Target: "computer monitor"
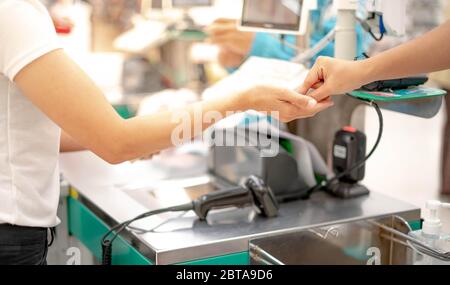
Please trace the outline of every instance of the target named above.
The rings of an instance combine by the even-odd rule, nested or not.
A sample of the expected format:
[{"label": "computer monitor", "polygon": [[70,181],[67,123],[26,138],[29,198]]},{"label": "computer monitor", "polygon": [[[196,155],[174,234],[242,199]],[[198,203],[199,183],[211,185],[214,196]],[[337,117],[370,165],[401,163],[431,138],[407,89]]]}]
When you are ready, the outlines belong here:
[{"label": "computer monitor", "polygon": [[302,35],[306,34],[309,12],[309,8],[304,4],[305,0],[244,0],[243,3],[242,15],[240,23],[240,29],[247,31],[262,31],[274,33],[291,34],[297,34]]},{"label": "computer monitor", "polygon": [[213,4],[213,0],[171,0],[171,7],[174,8],[182,8],[201,7],[205,7],[212,6]]}]

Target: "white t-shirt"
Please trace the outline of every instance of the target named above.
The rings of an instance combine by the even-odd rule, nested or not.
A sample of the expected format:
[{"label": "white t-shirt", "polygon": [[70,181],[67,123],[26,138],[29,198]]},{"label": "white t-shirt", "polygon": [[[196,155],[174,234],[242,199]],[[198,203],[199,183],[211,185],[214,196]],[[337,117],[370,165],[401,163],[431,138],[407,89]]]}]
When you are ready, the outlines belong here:
[{"label": "white t-shirt", "polygon": [[13,81],[15,77],[23,68],[36,59],[51,51],[60,48],[52,22],[44,6],[37,0],[0,0],[0,224],[5,223],[23,226],[42,227],[51,227],[59,223],[56,214],[59,196],[59,174],[58,163],[60,132],[59,127],[55,124],[20,92]]}]

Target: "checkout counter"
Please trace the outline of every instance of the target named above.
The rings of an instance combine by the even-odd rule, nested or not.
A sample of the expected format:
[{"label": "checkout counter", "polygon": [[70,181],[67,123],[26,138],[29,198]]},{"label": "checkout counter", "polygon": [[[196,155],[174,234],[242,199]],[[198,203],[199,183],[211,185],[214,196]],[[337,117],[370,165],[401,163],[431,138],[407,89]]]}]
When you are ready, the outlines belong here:
[{"label": "checkout counter", "polygon": [[[374,246],[381,251],[381,264],[408,264],[409,253],[402,242],[372,225],[366,225],[373,221],[401,230],[394,217],[398,216],[409,222],[413,228],[420,228],[420,208],[373,192],[368,196],[347,200],[335,198],[325,193],[316,193],[310,199],[281,204],[278,217],[269,219],[257,216],[252,208],[232,209],[215,211],[209,215],[207,221],[200,221],[193,213],[163,214],[137,222],[119,237],[113,247],[113,264],[152,265],[174,264],[197,265],[294,264],[366,264],[371,257],[370,251]],[[63,154],[60,162],[62,174],[71,187],[67,201],[68,233],[81,241],[99,261],[101,256],[101,238],[112,226],[150,210],[184,203],[210,191],[215,179],[208,174],[207,158],[205,152],[197,151],[173,152],[162,159],[111,166],[89,152]],[[325,249],[334,259],[320,259]],[[280,262],[266,262],[273,259]]]},{"label": "checkout counter", "polygon": [[[384,225],[404,233],[408,227],[398,221],[406,221],[413,230],[421,229],[421,213],[419,207],[378,194],[374,188],[370,195],[346,200],[336,198],[322,192],[316,193],[309,199],[280,204],[279,216],[269,219],[258,216],[252,208],[219,210],[211,213],[206,221],[201,221],[191,212],[153,216],[135,223],[121,234],[113,246],[113,264],[128,265],[163,265],[168,264],[201,265],[297,264],[411,264],[411,251],[405,242],[377,225]],[[114,226],[150,210],[186,203],[202,195],[215,190],[216,180],[209,172],[206,146],[163,154],[164,158],[112,166],[89,152],[61,154],[60,166],[64,181],[63,185],[69,185],[67,193],[67,227],[69,234],[81,242],[99,262],[102,255],[101,238]],[[198,31],[182,30],[152,21],[143,21],[140,25],[118,38],[114,44],[117,49],[133,54],[143,55],[151,49],[158,49],[161,62],[169,69],[175,88],[195,80],[198,66],[189,63],[187,54],[192,43],[203,40],[205,35]],[[317,117],[304,122],[296,128],[324,152],[324,142],[331,141],[322,134],[330,135],[342,125],[342,118],[320,117],[326,122],[321,124]],[[427,117],[433,116],[441,106],[441,100],[427,98],[405,104],[381,103],[382,108]],[[357,105],[344,104],[348,109],[342,108],[343,121],[348,122]],[[115,107],[123,117],[129,117],[128,103],[125,99],[123,103]],[[322,126],[321,132],[308,133],[308,122]],[[146,31],[157,31],[153,36],[149,36]],[[364,122],[357,115],[354,121]]]}]

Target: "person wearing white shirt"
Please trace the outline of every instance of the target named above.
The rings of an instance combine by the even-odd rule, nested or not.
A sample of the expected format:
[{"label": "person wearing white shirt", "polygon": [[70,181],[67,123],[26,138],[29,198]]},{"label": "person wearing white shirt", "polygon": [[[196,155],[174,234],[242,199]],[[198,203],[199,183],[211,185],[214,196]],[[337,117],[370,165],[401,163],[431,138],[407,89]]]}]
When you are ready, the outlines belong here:
[{"label": "person wearing white shirt", "polygon": [[[331,99],[320,102],[291,90],[266,86],[257,86],[235,94],[191,105],[177,111],[170,111],[125,120],[118,115],[95,84],[88,77],[65,53],[59,46],[52,22],[44,6],[37,0],[0,0],[0,264],[46,264],[47,229],[59,223],[56,215],[59,193],[59,181],[58,158],[59,152],[82,149],[90,150],[107,162],[114,164],[149,156],[173,145],[171,136],[178,123],[171,121],[177,112],[184,112],[194,119],[196,110],[201,110],[203,115],[213,111],[225,117],[229,111],[244,111],[252,109],[257,111],[278,112],[281,122],[311,116],[333,105]],[[200,128],[193,128],[192,136],[198,135],[211,123],[201,123]]]}]

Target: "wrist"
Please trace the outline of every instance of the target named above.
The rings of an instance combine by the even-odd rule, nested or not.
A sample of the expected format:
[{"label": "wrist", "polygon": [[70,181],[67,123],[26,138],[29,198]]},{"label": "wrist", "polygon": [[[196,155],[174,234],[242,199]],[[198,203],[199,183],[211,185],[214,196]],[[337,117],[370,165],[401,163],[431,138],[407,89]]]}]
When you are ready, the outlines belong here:
[{"label": "wrist", "polygon": [[234,111],[246,111],[253,108],[254,106],[252,91],[252,88],[248,90],[242,91],[235,94],[231,96],[231,100],[233,107]]},{"label": "wrist", "polygon": [[377,61],[372,58],[371,58],[358,62],[360,63],[360,67],[359,69],[362,76],[362,85],[368,84],[373,82],[379,80],[378,76],[377,74],[379,69],[377,65]]}]

